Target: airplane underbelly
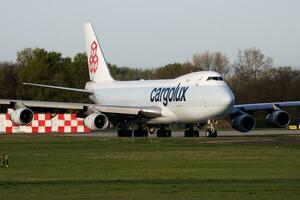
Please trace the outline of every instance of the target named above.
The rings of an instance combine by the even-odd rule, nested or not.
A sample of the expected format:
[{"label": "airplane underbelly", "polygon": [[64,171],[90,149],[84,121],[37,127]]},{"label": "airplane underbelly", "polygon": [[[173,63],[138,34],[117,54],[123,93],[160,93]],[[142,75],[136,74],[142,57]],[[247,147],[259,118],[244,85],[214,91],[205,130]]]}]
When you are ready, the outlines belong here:
[{"label": "airplane underbelly", "polygon": [[168,112],[163,112],[163,116],[150,120],[148,123],[152,124],[159,123],[196,123],[207,122],[207,120],[216,117],[216,113],[219,113],[223,111],[223,108],[219,107],[173,107],[175,108],[170,108]]},{"label": "airplane underbelly", "polygon": [[175,114],[177,117],[177,122],[187,122],[194,123],[205,122],[209,119],[216,117],[216,114],[222,112],[222,108],[218,107],[194,107],[182,108],[182,107],[176,109]]}]

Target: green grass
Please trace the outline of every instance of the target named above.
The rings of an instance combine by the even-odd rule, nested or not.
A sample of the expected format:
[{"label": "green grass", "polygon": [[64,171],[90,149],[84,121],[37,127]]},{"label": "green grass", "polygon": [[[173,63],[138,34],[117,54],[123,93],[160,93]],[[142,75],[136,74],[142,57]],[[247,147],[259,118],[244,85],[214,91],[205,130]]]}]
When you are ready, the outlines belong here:
[{"label": "green grass", "polygon": [[[10,168],[0,168],[0,199],[105,199],[193,199],[281,199],[300,199],[300,144],[283,142],[287,140],[300,140],[299,136],[281,136],[279,140],[280,148],[276,150],[273,142],[265,144],[261,142],[241,143],[203,143],[228,140],[256,140],[256,137],[230,137],[213,139],[209,138],[194,138],[190,139],[184,138],[159,139],[135,139],[75,137],[37,136],[0,136],[0,153],[8,153],[10,160]],[[273,137],[263,137],[263,140],[273,140]]]}]

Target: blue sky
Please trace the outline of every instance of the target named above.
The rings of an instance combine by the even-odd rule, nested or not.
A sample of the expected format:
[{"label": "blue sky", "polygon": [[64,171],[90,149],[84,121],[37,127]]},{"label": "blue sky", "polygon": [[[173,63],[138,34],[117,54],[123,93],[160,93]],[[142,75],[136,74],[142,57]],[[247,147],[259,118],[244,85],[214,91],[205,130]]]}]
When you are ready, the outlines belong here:
[{"label": "blue sky", "polygon": [[0,23],[0,61],[15,61],[17,51],[27,47],[38,47],[61,52],[65,56],[73,56],[77,53],[85,51],[83,28],[83,22],[92,22],[96,31],[107,60],[120,66],[143,67],[156,67],[175,62],[183,62],[191,60],[193,54],[208,51],[220,51],[227,55],[232,63],[236,58],[238,50],[255,46],[261,49],[265,55],[273,58],[276,65],[285,65],[300,66],[300,1],[294,0],[189,0],[182,1],[178,0],[88,0],[82,1],[60,0],[31,0],[23,1],[11,0],[1,2]]}]

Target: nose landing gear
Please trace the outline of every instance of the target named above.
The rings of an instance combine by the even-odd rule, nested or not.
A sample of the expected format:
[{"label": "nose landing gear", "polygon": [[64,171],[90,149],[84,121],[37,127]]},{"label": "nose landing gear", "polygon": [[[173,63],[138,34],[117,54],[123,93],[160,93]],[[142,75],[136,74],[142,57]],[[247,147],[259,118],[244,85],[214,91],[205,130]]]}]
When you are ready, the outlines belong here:
[{"label": "nose landing gear", "polygon": [[207,125],[205,135],[208,137],[217,137],[217,131],[214,126],[216,123],[217,125],[217,121],[213,119],[211,120],[209,120]]}]

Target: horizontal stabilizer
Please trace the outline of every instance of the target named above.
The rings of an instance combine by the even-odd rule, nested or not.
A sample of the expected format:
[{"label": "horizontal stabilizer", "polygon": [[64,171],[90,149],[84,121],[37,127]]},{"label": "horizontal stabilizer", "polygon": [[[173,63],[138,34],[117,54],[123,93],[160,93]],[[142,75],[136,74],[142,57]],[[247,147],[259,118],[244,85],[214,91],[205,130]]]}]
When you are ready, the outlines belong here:
[{"label": "horizontal stabilizer", "polygon": [[23,85],[27,85],[32,86],[46,88],[55,89],[68,91],[75,92],[83,93],[88,94],[93,94],[93,92],[85,90],[85,89],[70,88],[68,87],[55,86],[49,85],[40,84],[30,83],[22,83]]}]

